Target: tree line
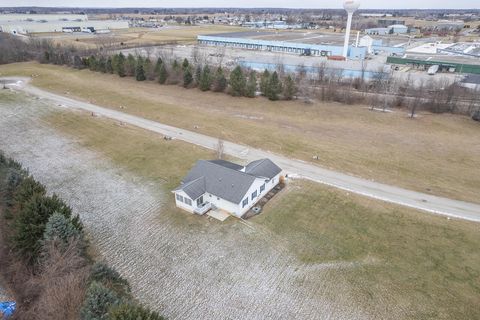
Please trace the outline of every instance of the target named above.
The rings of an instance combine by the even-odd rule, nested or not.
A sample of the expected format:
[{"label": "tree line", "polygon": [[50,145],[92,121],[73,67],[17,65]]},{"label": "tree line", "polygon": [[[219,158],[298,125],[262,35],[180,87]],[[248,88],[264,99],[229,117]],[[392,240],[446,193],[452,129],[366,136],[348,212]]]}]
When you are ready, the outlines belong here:
[{"label": "tree line", "polygon": [[132,297],[129,283],[116,271],[103,262],[96,261],[92,255],[88,239],[78,215],[74,215],[70,207],[56,195],[48,195],[45,186],[38,182],[17,162],[0,153],[0,248],[0,268],[13,289],[17,303],[17,309],[14,315],[15,319],[53,319],[112,320],[141,319],[160,320],[165,318],[141,305]]},{"label": "tree line", "polygon": [[[270,72],[266,69],[262,74],[237,66],[231,71],[218,66],[214,68],[208,64],[199,64],[195,65],[186,58],[180,61],[175,58],[170,62],[160,57],[153,61],[149,58],[129,54],[125,56],[122,52],[108,56],[102,55],[91,55],[87,57],[74,56],[71,66],[78,69],[87,68],[92,71],[113,74],[123,77],[133,77],[138,81],[155,81],[164,85],[180,85],[186,88],[197,88],[202,91],[224,92],[233,96],[254,97],[259,93],[273,101],[282,99],[291,100],[295,98],[298,92],[296,81],[290,74],[281,77],[277,71]],[[52,53],[45,52],[43,63],[64,63],[63,59],[52,58]]]}]

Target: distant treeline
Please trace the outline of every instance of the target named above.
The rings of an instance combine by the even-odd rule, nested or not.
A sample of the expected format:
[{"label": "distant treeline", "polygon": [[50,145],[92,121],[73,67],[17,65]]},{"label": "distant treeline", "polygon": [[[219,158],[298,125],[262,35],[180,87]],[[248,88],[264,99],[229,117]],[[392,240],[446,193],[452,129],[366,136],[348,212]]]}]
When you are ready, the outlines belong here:
[{"label": "distant treeline", "polygon": [[0,271],[12,289],[17,303],[17,309],[14,315],[14,319],[40,320],[45,319],[79,319],[86,320],[101,319],[110,320],[141,319],[160,320],[165,318],[141,305],[132,297],[129,284],[113,269],[104,263],[95,261],[89,252],[92,252],[82,224],[78,215],[73,215],[70,207],[56,195],[47,195],[46,187],[37,181],[17,162],[6,157],[0,150]]}]

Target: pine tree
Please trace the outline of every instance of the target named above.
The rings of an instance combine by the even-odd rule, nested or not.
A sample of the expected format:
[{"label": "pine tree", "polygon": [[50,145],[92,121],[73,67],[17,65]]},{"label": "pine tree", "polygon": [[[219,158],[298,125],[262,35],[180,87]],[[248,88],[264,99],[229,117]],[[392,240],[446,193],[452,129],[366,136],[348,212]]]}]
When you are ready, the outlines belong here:
[{"label": "pine tree", "polygon": [[164,64],[162,63],[160,66],[158,76],[158,80],[160,84],[165,84],[167,79],[168,79],[168,73],[166,69]]},{"label": "pine tree", "polygon": [[189,68],[189,62],[187,58],[184,58],[182,65],[182,70],[184,71],[188,70],[186,69]]},{"label": "pine tree", "polygon": [[152,63],[150,59],[148,58],[146,58],[143,64],[143,66],[145,73],[146,79],[150,80],[154,80],[155,78],[155,74],[154,72]]},{"label": "pine tree", "polygon": [[135,57],[131,54],[130,53],[127,57],[125,64],[125,74],[128,76],[134,76],[135,74],[136,64],[137,66]]},{"label": "pine tree", "polygon": [[16,218],[14,222],[15,228],[13,239],[14,246],[23,257],[30,263],[34,262],[38,256],[40,250],[46,223],[54,212],[58,212],[68,218],[77,229],[82,230],[82,226],[78,216],[71,218],[71,209],[61,200],[56,196],[49,197],[39,194],[35,194],[25,205]]},{"label": "pine tree", "polygon": [[110,311],[109,316],[109,320],[166,320],[161,315],[154,311],[152,311],[145,307],[139,305],[131,304],[122,304],[115,307]]},{"label": "pine tree", "polygon": [[121,302],[120,298],[112,291],[103,285],[99,283],[94,281],[90,285],[86,293],[84,302],[80,312],[80,320],[108,320],[108,313],[111,308],[117,305]]},{"label": "pine tree", "polygon": [[141,62],[137,64],[135,71],[135,76],[137,81],[142,81],[146,80],[145,72],[144,71],[143,65]]},{"label": "pine tree", "polygon": [[112,57],[108,57],[106,62],[106,66],[105,68],[106,72],[112,74],[113,72],[113,64]]},{"label": "pine tree", "polygon": [[94,71],[98,70],[97,69],[97,60],[95,56],[91,55],[88,59],[88,64],[89,70]]},{"label": "pine tree", "polygon": [[193,76],[191,72],[189,67],[187,67],[184,72],[183,77],[183,86],[186,88],[190,87],[193,81]]},{"label": "pine tree", "polygon": [[44,251],[42,256],[44,259],[48,258],[48,250],[49,246],[54,245],[59,251],[64,252],[68,248],[72,241],[77,241],[76,246],[79,253],[82,253],[86,246],[84,242],[83,232],[75,227],[69,218],[55,211],[50,217],[46,223],[42,241],[43,251]]},{"label": "pine tree", "polygon": [[98,61],[98,64],[97,71],[99,71],[103,73],[106,73],[106,58],[103,56],[102,55]]},{"label": "pine tree", "polygon": [[256,92],[257,88],[257,82],[256,75],[255,71],[251,71],[249,75],[248,81],[246,87],[245,96],[252,98],[255,97]]},{"label": "pine tree", "polygon": [[199,65],[197,65],[195,71],[194,79],[197,86],[198,86],[201,80],[200,81],[202,74],[202,67]]},{"label": "pine tree", "polygon": [[32,176],[28,176],[22,180],[15,192],[14,198],[16,206],[21,210],[22,210],[29,200],[35,195],[39,195],[43,196],[46,194],[46,190],[44,186],[35,180]]},{"label": "pine tree", "polygon": [[163,60],[159,57],[156,62],[154,70],[155,74],[159,75],[157,74],[159,74],[161,65],[163,64]]},{"label": "pine tree", "polygon": [[274,101],[279,99],[279,95],[282,91],[282,86],[277,73],[275,70],[271,75],[268,82],[267,91],[267,95],[268,99]]},{"label": "pine tree", "polygon": [[298,90],[296,86],[295,82],[291,76],[289,75],[284,79],[283,90],[283,95],[285,100],[292,100],[297,93]]},{"label": "pine tree", "polygon": [[211,84],[212,84],[212,80],[209,66],[207,65],[205,65],[202,71],[202,74],[200,80],[199,87],[201,91],[206,91],[210,90]]},{"label": "pine tree", "polygon": [[218,67],[215,73],[213,83],[213,91],[218,92],[222,92],[227,88],[228,84],[228,82],[221,67]]},{"label": "pine tree", "polygon": [[231,88],[230,93],[231,95],[236,96],[243,96],[245,92],[246,86],[246,79],[240,66],[238,66],[231,72],[229,82]]},{"label": "pine tree", "polygon": [[175,58],[172,64],[172,67],[173,71],[177,72],[178,70],[179,72],[180,67],[177,60]]},{"label": "pine tree", "polygon": [[124,296],[130,294],[131,290],[130,286],[127,280],[122,277],[117,271],[106,264],[102,262],[96,262],[92,265],[89,281],[94,281],[102,284],[106,286],[112,290],[120,296]]},{"label": "pine tree", "polygon": [[261,93],[263,96],[267,96],[268,86],[269,81],[270,77],[270,73],[266,68],[262,74],[260,82],[260,89]]},{"label": "pine tree", "polygon": [[115,73],[116,73],[121,77],[125,77],[126,75],[125,66],[126,60],[125,56],[121,53],[119,53],[117,60],[116,58],[116,62],[114,65],[115,69]]}]

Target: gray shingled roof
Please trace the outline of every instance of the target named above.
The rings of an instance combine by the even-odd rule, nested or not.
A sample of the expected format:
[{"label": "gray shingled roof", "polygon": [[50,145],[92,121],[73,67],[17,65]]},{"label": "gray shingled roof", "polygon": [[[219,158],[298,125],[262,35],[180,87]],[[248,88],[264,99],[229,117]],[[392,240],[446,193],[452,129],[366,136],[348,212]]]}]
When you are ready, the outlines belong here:
[{"label": "gray shingled roof", "polygon": [[194,200],[198,198],[206,192],[206,187],[205,178],[202,176],[198,178],[184,184],[183,184],[178,188],[175,190],[183,190],[190,198]]},{"label": "gray shingled roof", "polygon": [[218,164],[227,168],[233,169],[239,171],[245,167],[242,166],[229,161],[223,160],[207,160],[212,163]]},{"label": "gray shingled roof", "polygon": [[183,185],[180,187],[185,191],[184,186],[193,181],[201,177],[204,177],[205,183],[205,191],[228,201],[235,203],[240,203],[247,191],[255,180],[255,177],[236,170],[234,170],[218,164],[203,160],[199,160],[183,180]]},{"label": "gray shingled roof", "polygon": [[253,175],[257,177],[262,177],[270,179],[274,177],[283,170],[280,168],[274,163],[269,159],[261,159],[252,162],[248,164],[245,168],[245,172],[248,174]]},{"label": "gray shingled roof", "polygon": [[245,168],[247,172],[240,171],[245,167],[224,160],[199,160],[182,181],[182,184],[173,191],[182,190],[192,199],[195,200],[206,192],[210,193],[221,198],[236,204],[240,203],[256,178],[272,178],[276,175],[281,172],[281,169],[268,159],[261,159],[248,164]]}]

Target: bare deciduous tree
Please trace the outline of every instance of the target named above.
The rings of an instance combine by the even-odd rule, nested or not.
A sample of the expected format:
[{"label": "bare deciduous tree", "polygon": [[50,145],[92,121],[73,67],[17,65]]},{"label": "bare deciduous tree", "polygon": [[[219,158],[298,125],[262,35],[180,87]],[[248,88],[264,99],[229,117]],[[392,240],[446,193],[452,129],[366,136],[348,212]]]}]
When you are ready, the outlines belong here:
[{"label": "bare deciduous tree", "polygon": [[223,140],[219,138],[217,143],[215,151],[216,151],[216,155],[217,159],[223,159],[224,157],[224,142]]}]

